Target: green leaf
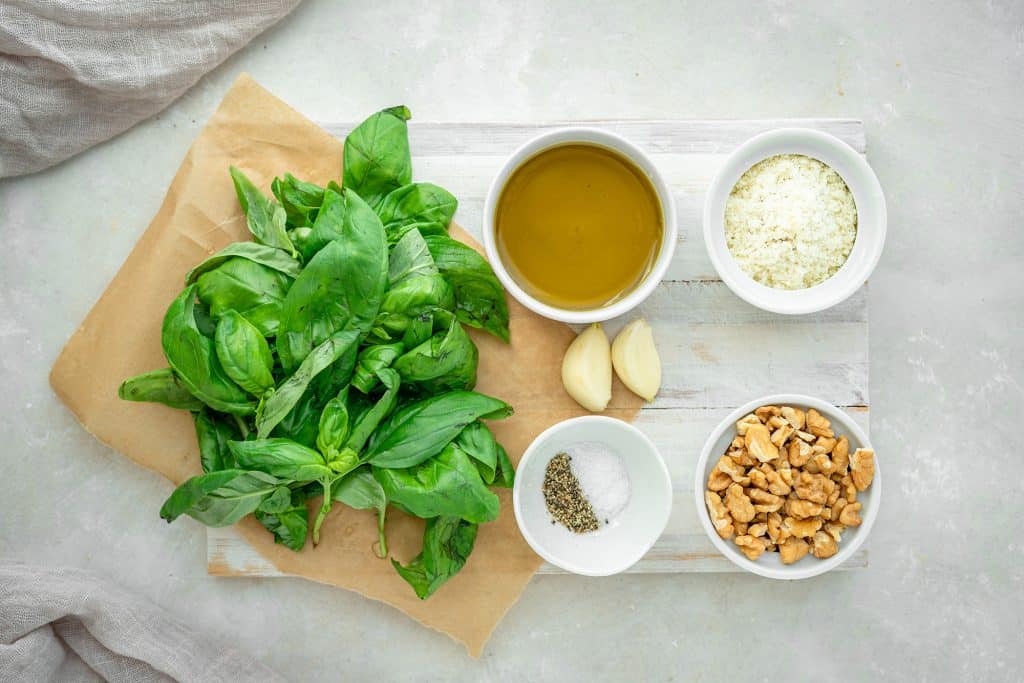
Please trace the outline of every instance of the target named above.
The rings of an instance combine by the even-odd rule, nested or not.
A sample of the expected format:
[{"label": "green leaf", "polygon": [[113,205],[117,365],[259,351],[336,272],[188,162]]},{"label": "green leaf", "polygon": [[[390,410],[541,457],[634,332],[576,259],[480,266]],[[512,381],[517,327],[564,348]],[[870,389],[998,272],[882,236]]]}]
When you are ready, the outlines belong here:
[{"label": "green leaf", "polygon": [[329,460],[332,453],[339,453],[344,446],[349,430],[349,415],[347,407],[347,400],[348,388],[346,387],[339,395],[328,402],[320,416],[317,443],[318,450]]},{"label": "green leaf", "polygon": [[238,168],[231,166],[230,172],[240,204],[246,215],[247,226],[258,243],[284,250],[296,258],[297,253],[286,233],[286,212],[282,207],[262,193]]},{"label": "green leaf", "polygon": [[355,362],[357,344],[360,336],[357,329],[345,329],[336,333],[314,349],[312,353],[308,354],[294,373],[267,398],[256,418],[256,425],[259,438],[266,438],[271,432],[289,413],[304,395],[314,378],[338,360],[347,357],[343,364],[342,375],[350,376]]},{"label": "green leaf", "polygon": [[474,460],[484,482],[489,485],[494,484],[498,471],[498,445],[490,429],[483,422],[477,421],[468,425],[456,438],[454,442]]},{"label": "green leaf", "polygon": [[235,457],[239,467],[250,470],[257,470],[280,478],[297,482],[316,481],[331,474],[323,457],[319,452],[286,439],[277,438],[246,441],[231,441],[228,445]]},{"label": "green leaf", "polygon": [[353,417],[351,431],[344,445],[357,453],[361,452],[368,439],[381,422],[391,414],[397,404],[399,389],[401,385],[400,378],[397,372],[390,368],[384,368],[376,372],[377,376],[386,388],[385,392],[372,407]]},{"label": "green leaf", "polygon": [[370,206],[376,206],[389,192],[410,182],[412,172],[406,121],[411,117],[409,110],[404,105],[383,110],[371,116],[354,129],[345,139],[343,165],[343,185],[359,194]]},{"label": "green leaf", "polygon": [[493,483],[496,486],[507,488],[513,488],[514,484],[515,471],[505,449],[501,444],[497,444],[498,466],[498,475]]},{"label": "green leaf", "polygon": [[272,373],[274,363],[272,353],[266,340],[257,328],[236,311],[231,310],[224,313],[218,321],[215,333],[215,348],[218,359],[229,377],[245,390],[257,397],[261,397],[274,388],[274,381]]},{"label": "green leaf", "polygon": [[453,317],[447,332],[439,332],[398,358],[392,365],[401,377],[403,384],[414,386],[423,392],[436,393],[452,390],[471,390],[475,385],[478,360],[478,350],[457,320]]},{"label": "green leaf", "polygon": [[194,312],[197,285],[190,285],[172,302],[165,315],[162,326],[162,344],[165,355],[175,374],[192,394],[209,406],[219,411],[243,416],[252,414],[256,407],[244,390],[232,381],[222,367],[216,356],[213,340],[203,335],[199,330]]},{"label": "green leaf", "polygon": [[269,513],[256,509],[255,518],[269,531],[274,535],[275,542],[284,545],[290,549],[297,552],[302,550],[306,541],[308,526],[308,509],[303,503],[275,513]]},{"label": "green leaf", "polygon": [[359,352],[355,369],[351,381],[351,385],[365,394],[369,394],[379,383],[377,372],[392,365],[395,359],[403,353],[405,347],[400,341],[389,344],[375,344],[365,347]]},{"label": "green leaf", "polygon": [[298,276],[301,271],[301,264],[294,258],[278,249],[254,242],[237,242],[229,245],[214,255],[209,257],[194,268],[186,276],[186,285],[194,284],[201,275],[217,268],[230,258],[242,258],[279,272],[293,279]]},{"label": "green leaf", "polygon": [[387,468],[373,468],[373,475],[383,488],[389,502],[420,518],[429,518],[443,516],[457,517],[473,522],[481,523],[496,520],[499,513],[500,503],[498,497],[488,489],[476,467],[465,452],[454,444],[449,444],[437,455],[412,468],[401,469]]},{"label": "green leaf", "polygon": [[276,178],[272,181],[271,188],[272,192],[286,212],[287,222],[294,226],[307,226],[312,224],[324,199],[324,188],[314,184],[297,179],[287,172],[283,178]]},{"label": "green leaf", "polygon": [[[378,312],[387,282],[387,249],[381,224],[371,211],[360,213],[369,218],[355,222],[346,220],[342,236],[330,242],[313,257],[291,287],[284,301],[281,326],[277,338],[277,346],[281,364],[287,372],[296,368],[314,348],[345,327],[351,327],[363,335],[369,330]],[[357,197],[349,196],[349,204],[361,202]]]},{"label": "green leaf", "polygon": [[291,278],[283,273],[246,258],[232,256],[216,267],[200,275],[196,281],[198,296],[209,307],[211,316],[216,319],[230,310],[236,311],[257,327],[264,336],[271,337],[276,335],[281,321],[283,304],[292,282]]},{"label": "green leaf", "polygon": [[414,466],[437,454],[467,426],[479,418],[492,419],[501,419],[512,414],[512,407],[502,401],[479,393],[463,391],[454,391],[417,401],[399,410],[375,431],[364,456],[365,461],[379,467],[400,468]]},{"label": "green leaf", "polygon": [[399,575],[411,585],[420,599],[426,599],[462,569],[473,549],[477,533],[477,525],[455,517],[437,517],[427,521],[424,533],[423,547],[420,553],[405,567],[393,559],[392,563]]},{"label": "green leaf", "polygon": [[439,271],[435,265],[426,243],[418,230],[408,231],[395,245],[390,251],[388,277],[389,287],[393,287],[409,277],[417,275],[436,275]]},{"label": "green leaf", "polygon": [[509,342],[509,318],[507,302],[504,291],[487,261],[472,248],[447,236],[431,235],[424,238],[438,268],[453,289],[456,303],[456,312],[461,322],[474,327],[486,330],[504,341]]},{"label": "green leaf", "polygon": [[385,534],[385,522],[387,499],[382,488],[373,476],[368,467],[363,467],[346,475],[332,487],[332,495],[334,499],[354,509],[373,509],[377,511],[379,542],[378,557],[386,557],[388,551]]},{"label": "green leaf", "polygon": [[405,223],[398,225],[393,225],[387,235],[389,244],[394,245],[410,232],[414,231],[420,233],[424,238],[431,235],[436,235],[447,236],[448,232],[448,225],[432,221],[423,222]]},{"label": "green leaf", "polygon": [[175,409],[195,411],[200,410],[204,404],[197,398],[191,394],[187,388],[174,373],[171,367],[144,373],[128,379],[121,384],[118,390],[118,395],[122,400],[159,403]]},{"label": "green leaf", "polygon": [[457,199],[445,189],[430,183],[411,183],[391,191],[382,201],[377,211],[385,228],[389,241],[397,241],[402,234],[407,234],[404,226],[434,223],[444,226],[445,230],[450,223],[458,205]]},{"label": "green leaf", "polygon": [[239,432],[237,425],[232,421],[206,408],[194,414],[195,429],[200,453],[200,460],[203,470],[207,473],[236,467],[235,459],[228,446],[228,441],[239,440],[243,437]]},{"label": "green leaf", "polygon": [[277,491],[281,483],[278,479],[262,472],[229,469],[196,476],[183,483],[174,491],[161,508],[160,517],[171,523],[183,513],[208,526],[215,527],[229,526],[256,510],[262,502]]}]

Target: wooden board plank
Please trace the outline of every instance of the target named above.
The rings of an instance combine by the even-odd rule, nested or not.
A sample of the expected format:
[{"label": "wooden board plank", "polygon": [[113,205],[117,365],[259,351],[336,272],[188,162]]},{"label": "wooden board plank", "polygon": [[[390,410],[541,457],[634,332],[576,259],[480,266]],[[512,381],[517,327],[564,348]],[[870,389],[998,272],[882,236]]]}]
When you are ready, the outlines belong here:
[{"label": "wooden board plank", "polygon": [[[673,476],[675,503],[665,535],[630,573],[722,572],[738,570],[717,552],[701,528],[693,494],[694,465],[708,434],[731,409],[757,395],[785,391],[813,394],[845,408],[866,430],[869,420],[867,287],[833,309],[809,316],[779,316],[759,310],[734,296],[715,274],[703,246],[701,219],[704,190],[729,151],[756,133],[787,126],[812,127],[835,135],[863,154],[865,147],[863,125],[857,120],[807,120],[715,121],[592,121],[621,134],[649,152],[675,193],[681,239],[665,281],[635,313],[606,324],[610,334],[638,314],[645,315],[654,327],[664,367],[663,388],[656,401],[642,411],[636,423],[656,443]],[[461,200],[456,220],[479,239],[483,201],[490,181],[509,152],[538,133],[581,122],[541,124],[413,123],[409,125],[417,178],[427,178],[449,189]],[[208,529],[208,571],[212,574],[238,576],[278,576],[282,575],[230,529]],[[864,548],[842,568],[866,567],[868,551]],[[351,124],[326,124],[325,128],[342,138],[351,128]],[[558,568],[544,564],[539,573],[562,573]]]}]

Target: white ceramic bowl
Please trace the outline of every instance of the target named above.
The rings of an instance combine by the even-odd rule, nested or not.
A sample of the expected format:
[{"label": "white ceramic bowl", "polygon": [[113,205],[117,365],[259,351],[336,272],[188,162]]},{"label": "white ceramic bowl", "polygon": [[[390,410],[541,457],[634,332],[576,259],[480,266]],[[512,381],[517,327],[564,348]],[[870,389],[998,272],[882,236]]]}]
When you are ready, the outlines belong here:
[{"label": "white ceramic bowl", "polygon": [[[768,311],[785,314],[806,314],[829,308],[848,298],[867,280],[879,260],[884,244],[887,224],[885,199],[876,176],[865,160],[847,144],[831,135],[811,129],[785,128],[760,134],[741,145],[729,156],[712,181],[705,198],[703,225],[704,240],[711,261],[719,275],[732,291],[747,302]],[[725,204],[735,184],[748,169],[762,160],[780,154],[802,154],[819,160],[831,167],[843,178],[854,197],[858,215],[858,228],[854,246],[846,262],[836,274],[821,284],[803,290],[785,290],[770,288],[755,281],[743,271],[732,257],[727,245],[724,230]]]},{"label": "white ceramic bowl", "polygon": [[813,397],[795,394],[780,394],[763,397],[750,402],[734,411],[719,424],[707,440],[696,467],[695,498],[698,516],[705,531],[718,550],[739,567],[758,575],[775,579],[804,579],[822,574],[840,565],[853,556],[865,541],[878,515],[881,495],[881,467],[876,453],[874,480],[865,492],[858,492],[857,500],[863,504],[861,511],[862,525],[844,530],[837,554],[821,561],[809,554],[794,564],[784,566],[777,553],[765,553],[755,562],[745,557],[731,540],[722,540],[713,527],[704,499],[704,494],[709,474],[736,434],[734,425],[737,420],[763,405],[788,405],[804,409],[814,408],[832,422],[835,434],[848,436],[851,453],[860,447],[871,448],[865,433],[845,412],[826,402]]},{"label": "white ceramic bowl", "polygon": [[[668,470],[651,440],[634,426],[620,420],[603,416],[583,416],[558,423],[541,433],[526,450],[517,467],[513,495],[513,508],[520,531],[533,550],[550,563],[577,574],[592,576],[606,576],[624,571],[641,559],[664,531],[672,507],[672,486]],[[599,442],[619,455],[630,478],[631,494],[626,508],[608,524],[591,533],[575,534],[559,524],[553,524],[543,497],[542,486],[546,468],[550,459],[567,448],[582,442]]]},{"label": "white ceramic bowl", "polygon": [[[483,214],[483,241],[488,260],[505,289],[525,307],[545,317],[569,323],[587,323],[603,321],[625,314],[645,300],[661,281],[670,263],[678,238],[676,212],[673,197],[665,180],[646,154],[624,138],[601,129],[585,127],[571,127],[544,133],[524,144],[508,158],[491,184],[486,197]],[[507,181],[514,171],[529,159],[550,148],[573,143],[593,145],[611,150],[625,157],[648,176],[657,194],[662,211],[663,229],[661,249],[649,273],[635,288],[620,299],[600,308],[590,309],[565,309],[549,305],[535,298],[518,285],[503,265],[496,244],[494,217],[498,202]]]}]

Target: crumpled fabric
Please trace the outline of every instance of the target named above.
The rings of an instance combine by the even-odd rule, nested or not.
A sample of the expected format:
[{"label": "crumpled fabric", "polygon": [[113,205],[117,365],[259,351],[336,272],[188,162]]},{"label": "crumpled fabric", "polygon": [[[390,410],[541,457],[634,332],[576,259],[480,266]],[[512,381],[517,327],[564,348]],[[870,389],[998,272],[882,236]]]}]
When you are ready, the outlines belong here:
[{"label": "crumpled fabric", "polygon": [[0,178],[25,174],[47,168],[121,132],[164,109],[205,74],[293,9],[300,0],[0,0]]},{"label": "crumpled fabric", "polygon": [[71,682],[109,681],[131,683],[181,681],[235,681],[284,682],[279,675],[239,649],[206,636],[140,596],[134,595],[106,580],[82,570],[45,568],[21,563],[0,563],[0,681]]}]

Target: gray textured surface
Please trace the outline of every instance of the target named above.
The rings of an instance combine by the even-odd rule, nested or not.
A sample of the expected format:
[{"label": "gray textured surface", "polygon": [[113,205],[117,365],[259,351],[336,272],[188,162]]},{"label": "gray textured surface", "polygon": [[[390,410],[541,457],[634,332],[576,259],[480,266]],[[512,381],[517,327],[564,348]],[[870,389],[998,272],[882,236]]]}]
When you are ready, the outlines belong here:
[{"label": "gray textured surface", "polygon": [[[88,567],[140,591],[202,629],[231,638],[295,680],[405,676],[409,679],[590,678],[635,675],[652,680],[721,678],[1007,680],[1019,678],[1024,547],[1015,530],[1024,510],[1017,436],[1024,403],[1024,281],[1020,191],[1024,183],[1024,7],[1019,3],[851,3],[843,8],[811,9],[773,3],[758,8],[701,2],[631,7],[632,3],[552,3],[547,9],[510,3],[477,12],[454,2],[428,3],[406,11],[312,0],[213,73],[161,116],[49,172],[0,184],[0,347],[2,475],[0,479],[0,555]],[[241,69],[316,120],[352,120],[379,106],[404,101],[420,119],[456,120],[651,117],[853,116],[865,119],[871,160],[888,195],[890,239],[871,286],[872,438],[886,464],[886,496],[872,539],[872,567],[788,585],[742,575],[628,576],[606,579],[537,577],[497,630],[482,660],[468,660],[461,647],[384,606],[341,591],[293,579],[227,580],[206,577],[204,532],[189,520],[166,526],[155,513],[170,486],[93,441],[51,395],[45,375],[63,343],[97,298],[154,212],[190,140]]]}]

